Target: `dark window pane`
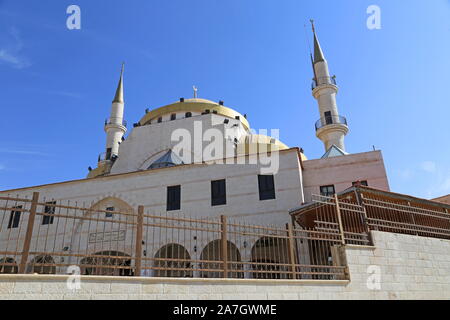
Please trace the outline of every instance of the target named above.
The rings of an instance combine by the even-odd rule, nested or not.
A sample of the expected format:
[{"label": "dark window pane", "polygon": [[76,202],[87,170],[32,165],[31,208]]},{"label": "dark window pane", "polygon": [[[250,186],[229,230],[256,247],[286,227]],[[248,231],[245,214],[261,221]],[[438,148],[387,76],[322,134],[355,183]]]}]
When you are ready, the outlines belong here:
[{"label": "dark window pane", "polygon": [[[56,205],[56,201],[52,201],[54,202],[46,202],[47,205],[44,208],[44,213],[53,215],[55,212],[55,207],[50,205]],[[42,221],[42,225],[44,225],[53,224],[54,218],[54,216],[50,216],[44,215]]]},{"label": "dark window pane", "polygon": [[[106,217],[108,218],[113,217],[113,213],[106,212],[105,214],[105,218]],[[115,211],[115,208],[113,207],[108,207],[107,206],[106,211]]]},{"label": "dark window pane", "polygon": [[335,193],[334,185],[328,185],[326,186],[320,186],[320,194],[323,196],[333,196]]},{"label": "dark window pane", "polygon": [[[11,211],[10,216],[9,222],[8,224],[8,228],[16,228],[19,226],[21,211]],[[17,207],[13,207],[13,208],[22,209],[22,206],[15,206]]]},{"label": "dark window pane", "polygon": [[171,114],[171,120],[176,120],[176,114]]},{"label": "dark window pane", "polygon": [[179,186],[171,186],[167,188],[167,211],[175,210],[179,210],[180,209],[181,199],[181,186],[177,185]]},{"label": "dark window pane", "polygon": [[111,159],[112,148],[107,148],[106,153],[105,159],[107,160]]},{"label": "dark window pane", "polygon": [[330,111],[326,111],[328,112],[324,112],[325,119],[325,123],[328,125],[328,124],[332,124],[333,123],[331,113]]},{"label": "dark window pane", "polygon": [[354,186],[358,184],[362,185],[363,186],[368,186],[368,184],[367,180],[360,180],[362,181],[358,181],[352,182],[352,186]]},{"label": "dark window pane", "polygon": [[261,201],[262,200],[275,199],[275,194],[274,179],[273,175],[258,175],[259,196]]},{"label": "dark window pane", "polygon": [[211,205],[213,206],[226,204],[226,182],[224,178],[223,180],[221,180],[211,181]]}]

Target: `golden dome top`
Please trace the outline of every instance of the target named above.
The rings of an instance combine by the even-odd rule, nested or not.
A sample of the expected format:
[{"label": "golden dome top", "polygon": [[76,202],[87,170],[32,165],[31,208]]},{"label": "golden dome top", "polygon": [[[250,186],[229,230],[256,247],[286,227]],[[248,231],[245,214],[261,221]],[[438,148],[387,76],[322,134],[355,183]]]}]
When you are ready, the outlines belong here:
[{"label": "golden dome top", "polygon": [[240,121],[246,129],[250,128],[249,122],[247,120],[243,115],[236,111],[221,104],[206,99],[194,98],[191,99],[186,99],[178,101],[174,103],[164,106],[158,108],[150,111],[143,116],[139,122],[142,126],[143,125],[149,124],[151,120],[156,119],[162,115],[177,112],[183,111],[188,112],[199,112],[201,113],[207,110],[211,113],[215,113],[224,116],[235,119],[239,119]]}]

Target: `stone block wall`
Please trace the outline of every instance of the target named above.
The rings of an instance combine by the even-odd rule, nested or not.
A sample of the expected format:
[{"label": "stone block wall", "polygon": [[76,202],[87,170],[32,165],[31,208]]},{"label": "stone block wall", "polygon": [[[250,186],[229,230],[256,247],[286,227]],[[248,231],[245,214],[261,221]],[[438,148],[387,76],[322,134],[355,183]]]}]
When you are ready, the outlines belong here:
[{"label": "stone block wall", "polygon": [[347,246],[343,249],[349,268],[350,280],[271,280],[249,279],[212,279],[121,277],[81,276],[81,289],[73,292],[67,288],[67,275],[0,275],[0,299],[195,299],[238,300],[253,299],[257,300],[274,299],[425,299],[450,299],[450,241],[438,239],[373,231],[374,246]]}]

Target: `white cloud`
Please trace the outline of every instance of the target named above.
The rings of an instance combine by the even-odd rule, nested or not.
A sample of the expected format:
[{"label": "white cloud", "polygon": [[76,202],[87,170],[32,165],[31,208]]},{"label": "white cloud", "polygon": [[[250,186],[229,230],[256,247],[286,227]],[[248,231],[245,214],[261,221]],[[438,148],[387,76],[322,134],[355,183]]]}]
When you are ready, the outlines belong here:
[{"label": "white cloud", "polygon": [[4,63],[8,64],[15,68],[20,69],[22,69],[30,66],[31,65],[28,60],[22,57],[15,55],[14,54],[9,52],[5,49],[1,49],[0,52],[0,61]]},{"label": "white cloud", "polygon": [[436,171],[436,167],[437,167],[435,162],[431,161],[425,161],[421,163],[421,168],[425,171],[431,173],[435,173]]},{"label": "white cloud", "polygon": [[9,35],[13,40],[10,45],[0,48],[0,63],[3,63],[9,65],[14,68],[18,69],[22,69],[31,66],[31,64],[29,60],[21,54],[22,50],[24,46],[18,30],[14,27],[9,30]]}]

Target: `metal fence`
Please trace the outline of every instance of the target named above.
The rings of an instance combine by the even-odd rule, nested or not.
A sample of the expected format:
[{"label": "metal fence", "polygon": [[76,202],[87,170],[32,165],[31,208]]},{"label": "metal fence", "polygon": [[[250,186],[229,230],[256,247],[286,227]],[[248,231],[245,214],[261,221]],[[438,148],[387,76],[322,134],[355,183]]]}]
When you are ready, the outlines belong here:
[{"label": "metal fence", "polygon": [[[225,216],[201,219],[187,216],[181,213],[153,214],[145,211],[143,206],[139,206],[135,212],[119,211],[98,208],[84,204],[40,199],[38,193],[34,193],[31,199],[15,197],[0,197],[1,228],[0,233],[0,273],[67,274],[75,266],[84,275],[143,276],[166,277],[225,278],[282,279],[348,279],[348,273],[342,254],[343,239],[339,221],[320,230],[295,228],[290,222],[284,226],[259,226]],[[352,233],[348,231],[344,237],[353,238]]]},{"label": "metal fence", "polygon": [[341,235],[344,244],[368,245],[372,245],[369,229],[365,223],[365,217],[366,213],[364,207],[353,203],[351,201],[343,199],[338,199],[336,195],[332,197],[319,195],[313,195],[312,197],[315,204],[309,221],[310,227],[314,230],[323,231],[327,230]]},{"label": "metal fence", "polygon": [[344,244],[372,245],[371,230],[405,234],[446,239],[450,239],[450,214],[444,206],[440,208],[438,204],[431,205],[419,202],[413,203],[402,199],[381,197],[368,192],[356,194],[352,192],[345,195],[331,197],[319,195],[312,195],[313,202],[293,214],[300,225],[314,230],[341,233]]},{"label": "metal fence", "polygon": [[445,239],[450,239],[450,215],[444,207],[439,212],[439,208],[428,208],[424,205],[419,205],[409,202],[405,203],[383,200],[376,197],[362,196],[363,204],[367,212],[367,223],[370,229],[373,230],[430,237]]}]

